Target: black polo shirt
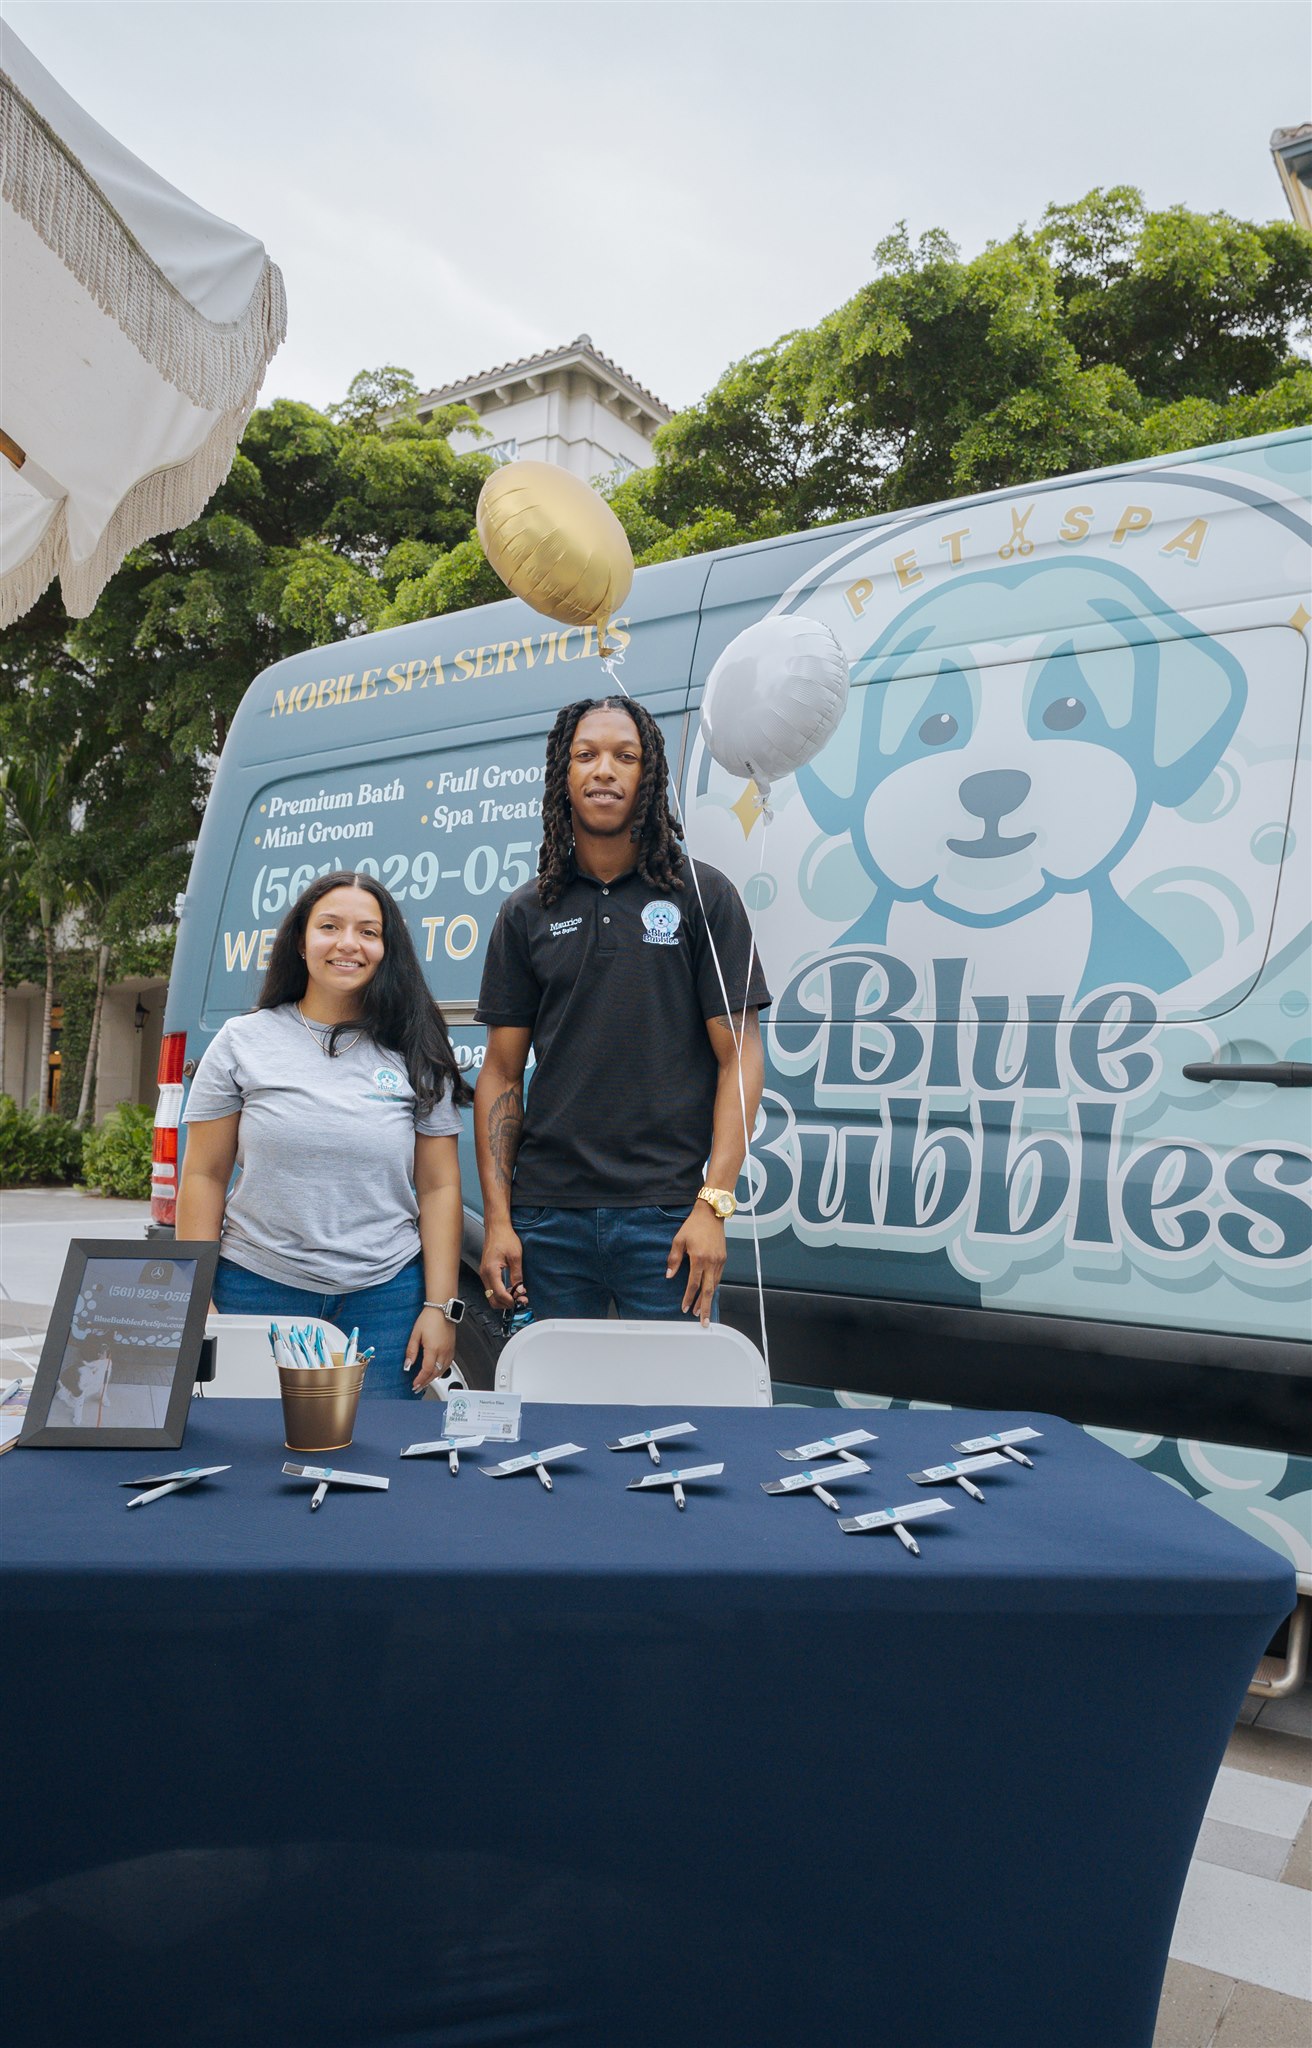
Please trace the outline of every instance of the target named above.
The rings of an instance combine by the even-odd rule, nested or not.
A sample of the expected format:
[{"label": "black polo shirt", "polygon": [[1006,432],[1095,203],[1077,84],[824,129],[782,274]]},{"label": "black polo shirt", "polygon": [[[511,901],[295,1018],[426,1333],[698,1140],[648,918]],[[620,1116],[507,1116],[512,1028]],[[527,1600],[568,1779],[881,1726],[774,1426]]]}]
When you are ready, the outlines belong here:
[{"label": "black polo shirt", "polygon": [[[574,869],[558,903],[544,910],[533,881],[508,896],[491,933],[476,1018],[489,1026],[530,1027],[536,1060],[525,1096],[525,1121],[512,1189],[515,1202],[570,1208],[692,1205],[701,1184],[710,1146],[718,1069],[705,1021],[743,1008],[745,975],[752,956],[746,1006],[762,1010],[771,1000],[744,908],[732,883],[715,868],[696,863],[705,920],[687,860],[682,891],[659,891],[634,871],[606,885]],[[709,920],[729,1004],[721,987],[705,926]]]}]

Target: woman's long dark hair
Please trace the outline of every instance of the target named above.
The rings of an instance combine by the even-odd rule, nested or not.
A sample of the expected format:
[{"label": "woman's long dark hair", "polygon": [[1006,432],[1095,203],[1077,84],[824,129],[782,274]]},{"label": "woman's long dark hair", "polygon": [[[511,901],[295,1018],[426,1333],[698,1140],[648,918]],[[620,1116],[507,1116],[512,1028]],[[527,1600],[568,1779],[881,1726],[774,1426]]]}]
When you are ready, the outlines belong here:
[{"label": "woman's long dark hair", "polygon": [[459,1070],[445,1021],[426,984],[405,919],[392,895],[377,879],[365,873],[344,871],[325,874],[310,883],[285,916],[274,940],[256,1009],[270,1009],[302,1001],[308,986],[308,973],[302,949],[310,912],[323,896],[345,886],[369,891],[380,907],[384,951],[376,972],[362,993],[359,1017],[332,1028],[327,1041],[328,1052],[335,1056],[339,1032],[361,1029],[378,1044],[402,1055],[421,1115],[431,1110],[449,1082],[453,1105],[470,1102],[472,1093]]},{"label": "woman's long dark hair", "polygon": [[642,771],[630,835],[638,848],[637,869],[645,881],[662,890],[682,890],[681,870],[684,858],[679,829],[668,806],[669,773],[662,735],[656,721],[644,706],[623,695],[575,702],[561,708],[547,741],[542,810],[544,833],[539,853],[537,890],[543,907],[554,906],[565,889],[573,843],[573,819],[567,783],[573,737],[581,719],[596,709],[623,711],[636,726],[642,750]]}]

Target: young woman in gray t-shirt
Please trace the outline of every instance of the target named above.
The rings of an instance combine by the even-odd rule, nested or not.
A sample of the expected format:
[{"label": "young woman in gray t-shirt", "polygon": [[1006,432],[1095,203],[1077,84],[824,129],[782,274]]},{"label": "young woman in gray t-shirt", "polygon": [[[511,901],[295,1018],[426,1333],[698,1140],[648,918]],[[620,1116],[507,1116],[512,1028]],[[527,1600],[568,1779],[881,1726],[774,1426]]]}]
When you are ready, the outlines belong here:
[{"label": "young woman in gray t-shirt", "polygon": [[313,882],[289,911],[276,935],[256,1010],[224,1023],[199,1063],[183,1116],[189,1131],[175,1221],[178,1238],[221,1242],[213,1299],[219,1311],[296,1321],[319,1317],[359,1331],[359,1348],[375,1347],[364,1395],[419,1393],[453,1362],[462,1214],[457,1146],[461,1105],[470,1100],[440,1011],[427,988],[405,920],[388,890],[367,874],[332,873]]}]

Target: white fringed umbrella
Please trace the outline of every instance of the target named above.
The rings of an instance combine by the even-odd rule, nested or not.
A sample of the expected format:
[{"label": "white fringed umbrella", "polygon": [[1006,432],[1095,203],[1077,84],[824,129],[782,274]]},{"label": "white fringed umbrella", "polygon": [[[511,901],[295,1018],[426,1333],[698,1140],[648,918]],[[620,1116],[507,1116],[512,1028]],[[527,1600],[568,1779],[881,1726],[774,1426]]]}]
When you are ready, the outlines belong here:
[{"label": "white fringed umbrella", "polygon": [[286,331],[283,279],[260,242],[198,207],[117,143],[62,90],[6,25],[0,22],[0,627],[23,614],[57,575],[67,612],[85,617],[128,551],[149,536],[193,521],[226,475],[268,366]]}]

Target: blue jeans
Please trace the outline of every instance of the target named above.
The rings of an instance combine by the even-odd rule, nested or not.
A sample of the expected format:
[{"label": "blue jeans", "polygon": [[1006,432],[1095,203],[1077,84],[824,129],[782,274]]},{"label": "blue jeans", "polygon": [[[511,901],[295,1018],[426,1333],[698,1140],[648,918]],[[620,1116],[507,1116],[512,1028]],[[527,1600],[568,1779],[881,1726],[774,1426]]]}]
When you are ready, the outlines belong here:
[{"label": "blue jeans", "polygon": [[[691,1205],[570,1209],[513,1204],[511,1221],[522,1245],[524,1279],[532,1318],[606,1318],[612,1302],[620,1319],[680,1319],[689,1270],[686,1259],[672,1279],[665,1277],[671,1242],[688,1215]],[[718,1320],[718,1294],[711,1317]]]},{"label": "blue jeans", "polygon": [[212,1291],[215,1306],[221,1314],[260,1315],[291,1323],[316,1318],[334,1323],[348,1334],[354,1326],[359,1328],[359,1349],[375,1348],[375,1356],[365,1374],[362,1398],[401,1398],[410,1394],[412,1377],[403,1371],[406,1347],[424,1301],[423,1261],[417,1257],[383,1285],[350,1293],[326,1293],[302,1289],[262,1277],[224,1258],[219,1258]]}]

